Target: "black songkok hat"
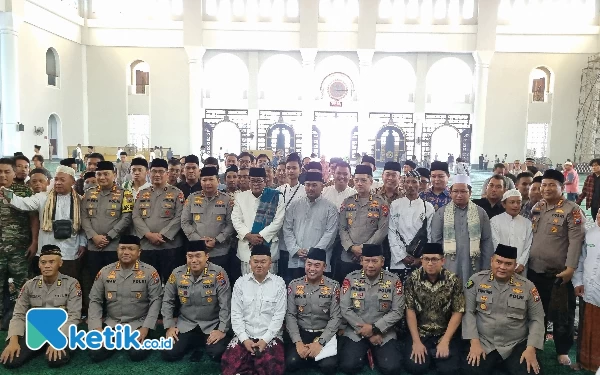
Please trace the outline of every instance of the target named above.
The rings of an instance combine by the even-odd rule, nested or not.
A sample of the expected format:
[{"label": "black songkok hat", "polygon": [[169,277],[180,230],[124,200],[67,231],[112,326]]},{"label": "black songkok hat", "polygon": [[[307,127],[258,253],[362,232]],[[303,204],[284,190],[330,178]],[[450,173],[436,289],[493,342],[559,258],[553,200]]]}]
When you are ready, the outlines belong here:
[{"label": "black songkok hat", "polygon": [[326,251],[322,249],[318,248],[310,248],[310,249],[307,255],[307,259],[309,259],[326,262]]},{"label": "black songkok hat", "polygon": [[413,161],[409,160],[408,160],[406,161],[405,161],[404,165],[409,165],[411,168],[416,169],[417,165]]},{"label": "black songkok hat", "polygon": [[366,174],[371,176],[373,175],[373,171],[371,167],[369,166],[361,165],[357,165],[355,168],[355,175],[358,174]]},{"label": "black songkok hat", "polygon": [[271,257],[271,253],[270,248],[263,244],[259,244],[261,245],[256,245],[252,247],[251,252],[251,256],[256,255],[266,255],[270,257]]},{"label": "black songkok hat", "polygon": [[55,255],[62,256],[60,248],[58,246],[50,244],[46,244],[48,245],[43,245],[40,252],[40,256],[49,255]]},{"label": "black songkok hat", "polygon": [[367,162],[372,164],[373,165],[377,164],[376,163],[374,157],[366,155],[362,157],[361,163]]},{"label": "black songkok hat", "polygon": [[187,249],[187,252],[197,252],[202,251],[206,252],[207,248],[204,240],[197,240],[195,241],[189,241]]},{"label": "black songkok hat", "polygon": [[391,161],[390,162],[386,162],[384,166],[384,171],[388,170],[391,171],[396,171],[401,173],[402,172],[402,168],[400,164],[401,163]]},{"label": "black songkok hat", "polygon": [[151,162],[150,167],[156,167],[168,169],[168,163],[165,159],[157,158]]},{"label": "black songkok hat", "polygon": [[543,175],[543,179],[553,179],[557,181],[562,184],[564,183],[564,176],[560,171],[552,169],[549,169],[545,171]]},{"label": "black songkok hat", "polygon": [[249,177],[255,177],[262,178],[266,178],[266,170],[263,168],[250,168],[249,171]]},{"label": "black songkok hat", "polygon": [[119,240],[119,244],[131,244],[140,246],[141,244],[140,238],[136,236],[132,235],[121,235]]},{"label": "black songkok hat", "polygon": [[431,254],[444,255],[443,248],[442,244],[436,243],[425,243],[423,247],[423,255],[426,254]]},{"label": "black songkok hat", "polygon": [[543,177],[541,176],[538,176],[534,177],[532,184],[533,183],[542,183]]},{"label": "black songkok hat", "polygon": [[84,175],[84,181],[90,178],[95,177],[96,177],[95,172],[86,172]]},{"label": "black songkok hat", "polygon": [[232,165],[230,166],[226,169],[225,173],[233,172],[238,173],[239,171],[238,167],[236,165]]},{"label": "black songkok hat", "polygon": [[199,158],[195,155],[191,154],[193,155],[189,155],[185,156],[185,164],[189,163],[193,163],[199,165],[200,163]]},{"label": "black songkok hat", "polygon": [[383,256],[383,250],[381,245],[369,244],[363,244],[362,252],[362,256],[367,257]]},{"label": "black songkok hat", "polygon": [[300,165],[301,161],[301,159],[298,153],[292,153],[288,155],[286,159],[286,163],[289,162],[293,161],[297,161]]},{"label": "black songkok hat", "polygon": [[305,176],[305,182],[323,182],[322,172],[307,172]]},{"label": "black songkok hat", "polygon": [[103,171],[107,170],[114,171],[114,165],[112,162],[108,161],[101,161],[99,162],[98,162],[96,171]]},{"label": "black songkok hat", "polygon": [[60,165],[71,167],[74,164],[76,164],[76,162],[75,158],[67,158],[60,161]]},{"label": "black songkok hat", "polygon": [[516,259],[517,257],[517,248],[515,247],[510,246],[502,244],[498,244],[494,254],[504,258],[512,259]]},{"label": "black songkok hat", "polygon": [[447,173],[449,173],[448,163],[447,162],[435,161],[431,163],[431,166],[430,171],[443,171]]},{"label": "black songkok hat", "polygon": [[334,163],[336,164],[344,161],[343,159],[338,157],[335,157],[330,159],[330,164],[334,164]]},{"label": "black songkok hat", "polygon": [[131,167],[136,166],[144,166],[147,170],[148,168],[148,163],[146,159],[138,157],[139,158],[133,158],[131,162]]},{"label": "black songkok hat", "polygon": [[203,167],[201,171],[200,177],[218,176],[218,169],[215,167]]},{"label": "black songkok hat", "polygon": [[423,168],[421,167],[422,168],[417,168],[416,170],[419,174],[420,176],[425,177],[428,179],[430,179],[430,172],[427,168]]},{"label": "black songkok hat", "polygon": [[535,162],[535,160],[536,159],[532,158],[529,157],[525,159],[526,161]]}]

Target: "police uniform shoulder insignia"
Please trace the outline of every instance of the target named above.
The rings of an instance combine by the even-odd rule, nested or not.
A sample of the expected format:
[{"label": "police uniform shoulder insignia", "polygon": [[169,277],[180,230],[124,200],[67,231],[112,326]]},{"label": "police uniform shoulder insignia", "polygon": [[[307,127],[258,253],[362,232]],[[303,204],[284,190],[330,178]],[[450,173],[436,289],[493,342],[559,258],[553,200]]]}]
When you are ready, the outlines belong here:
[{"label": "police uniform shoulder insignia", "polygon": [[351,284],[349,279],[344,279],[342,286],[342,291],[344,295],[348,290],[349,289]]},{"label": "police uniform shoulder insignia", "polygon": [[472,281],[470,278],[466,284],[466,288],[469,289],[471,289],[474,285],[473,279]]},{"label": "police uniform shoulder insignia", "polygon": [[96,280],[97,280],[101,277],[102,271],[99,271],[96,276],[95,279]]},{"label": "police uniform shoulder insignia", "polygon": [[539,302],[540,300],[540,296],[538,291],[537,288],[534,287],[531,291],[532,296],[535,302]]},{"label": "police uniform shoulder insignia", "polygon": [[395,286],[396,294],[400,296],[403,294],[403,289],[402,282],[399,280],[397,280]]},{"label": "police uniform shoulder insignia", "polygon": [[216,277],[217,281],[221,286],[225,286],[227,282],[224,276],[223,271],[221,271]]},{"label": "police uniform shoulder insignia", "polygon": [[77,280],[75,283],[76,296],[77,295],[78,297],[82,297],[82,292],[80,284]]},{"label": "police uniform shoulder insignia", "polygon": [[574,221],[575,225],[580,225],[582,222],[582,218],[581,211],[579,208],[575,208],[572,212],[572,214]]},{"label": "police uniform shoulder insignia", "polygon": [[171,284],[175,284],[176,280],[176,278],[174,274],[172,273],[169,277],[168,282]]},{"label": "police uniform shoulder insignia", "polygon": [[157,271],[153,271],[151,275],[151,279],[153,280],[153,284],[157,284],[160,283],[160,277]]},{"label": "police uniform shoulder insignia", "polygon": [[382,207],[382,214],[385,218],[386,217],[389,215],[389,206],[387,204],[383,204]]},{"label": "police uniform shoulder insignia", "polygon": [[178,195],[178,200],[181,201],[179,202],[183,204],[185,199],[183,192],[180,192]]}]

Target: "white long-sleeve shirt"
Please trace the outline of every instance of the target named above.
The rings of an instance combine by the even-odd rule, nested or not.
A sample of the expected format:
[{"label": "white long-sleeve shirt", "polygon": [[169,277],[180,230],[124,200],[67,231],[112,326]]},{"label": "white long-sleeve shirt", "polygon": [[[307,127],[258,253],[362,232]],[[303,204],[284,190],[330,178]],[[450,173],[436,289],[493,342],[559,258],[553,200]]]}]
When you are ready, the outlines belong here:
[{"label": "white long-sleeve shirt", "polygon": [[585,240],[577,269],[574,274],[572,282],[575,287],[584,285],[584,294],[583,298],[585,302],[600,307],[600,228],[597,224],[587,230]]},{"label": "white long-sleeve shirt", "polygon": [[391,253],[390,269],[405,269],[406,267],[402,261],[408,254],[405,245],[399,237],[400,234],[408,246],[423,225],[423,220],[427,218],[427,241],[431,243],[431,230],[432,220],[435,210],[431,203],[425,202],[419,198],[411,201],[406,197],[402,197],[392,202],[390,210],[389,225],[389,231],[388,235]]},{"label": "white long-sleeve shirt", "polygon": [[[42,246],[50,244],[58,246],[61,250],[62,260],[73,260],[77,259],[77,254],[79,246],[86,246],[87,239],[81,230],[67,239],[55,239],[53,231],[47,232],[42,230],[43,222],[43,214],[48,196],[48,192],[41,192],[26,198],[19,197],[15,195],[11,200],[10,204],[17,209],[24,211],[38,211],[39,214],[40,226],[38,241],[38,249],[36,255],[39,256],[41,251]],[[57,195],[55,220],[70,220],[71,195]]]},{"label": "white long-sleeve shirt", "polygon": [[501,214],[494,216],[490,221],[493,245],[495,250],[499,243],[517,248],[517,263],[526,267],[528,261],[533,237],[531,222],[519,214],[514,218],[505,212]]},{"label": "white long-sleeve shirt", "polygon": [[348,187],[344,190],[340,192],[336,190],[335,186],[329,186],[324,188],[322,193],[322,197],[332,202],[336,207],[339,212],[342,205],[345,199],[349,197],[357,194],[357,192],[354,188]]},{"label": "white long-sleeve shirt", "polygon": [[297,254],[300,249],[309,249],[313,247],[322,249],[326,251],[327,261],[326,259],[327,267],[326,272],[331,271],[330,262],[332,248],[338,229],[338,219],[339,213],[334,204],[322,197],[318,197],[313,203],[306,197],[291,203],[285,213],[285,217],[283,229],[286,247],[290,255],[288,263],[288,268],[304,268],[305,260],[299,258]]},{"label": "white long-sleeve shirt", "polygon": [[[249,241],[243,238],[251,232],[261,196],[257,197],[253,195],[251,190],[247,190],[236,195],[233,209],[231,217],[233,225],[238,235],[238,246],[237,255],[240,260],[244,262],[249,262],[250,258],[250,252]],[[285,213],[285,203],[283,197],[280,195],[276,213],[271,223],[264,228],[259,233],[266,242],[272,242],[270,248],[272,256],[272,261],[279,260],[279,240],[277,235],[283,224]]]},{"label": "white long-sleeve shirt", "polygon": [[[281,192],[285,203],[285,207],[286,211],[290,206],[292,202],[299,200],[306,197],[305,185],[298,183],[293,187],[286,183],[286,184],[277,187],[277,190]],[[287,247],[285,241],[283,240],[284,236],[282,229],[278,235],[281,240],[279,244],[279,251],[287,251]]]},{"label": "white long-sleeve shirt", "polygon": [[259,283],[251,272],[239,278],[234,285],[231,304],[231,315],[232,329],[240,342],[250,339],[262,339],[268,343],[276,337],[282,339],[282,327],[286,313],[287,301],[286,286],[282,278],[269,272],[263,282]]}]

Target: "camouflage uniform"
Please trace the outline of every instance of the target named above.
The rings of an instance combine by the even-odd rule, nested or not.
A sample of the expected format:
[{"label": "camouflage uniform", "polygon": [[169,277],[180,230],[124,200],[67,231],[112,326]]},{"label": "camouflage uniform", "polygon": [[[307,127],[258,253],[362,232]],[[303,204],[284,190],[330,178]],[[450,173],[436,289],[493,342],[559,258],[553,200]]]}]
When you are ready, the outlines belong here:
[{"label": "camouflage uniform", "polygon": [[[24,284],[27,280],[28,270],[28,264],[25,252],[30,245],[32,240],[31,234],[30,217],[30,213],[17,210],[0,201],[0,317],[3,317],[5,307],[3,298],[5,282],[8,278],[8,283],[11,305],[16,301],[19,292]],[[23,197],[30,197],[33,193],[26,185],[18,183],[13,183],[8,189],[12,190],[16,196]]]}]

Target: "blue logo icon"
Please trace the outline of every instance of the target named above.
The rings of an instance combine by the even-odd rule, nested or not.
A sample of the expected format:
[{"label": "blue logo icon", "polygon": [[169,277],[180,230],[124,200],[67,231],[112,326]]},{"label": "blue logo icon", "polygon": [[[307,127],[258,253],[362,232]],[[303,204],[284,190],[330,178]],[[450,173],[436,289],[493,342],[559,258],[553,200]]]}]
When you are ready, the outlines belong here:
[{"label": "blue logo icon", "polygon": [[60,329],[67,320],[68,316],[65,310],[58,308],[31,308],[26,315],[26,344],[29,349],[34,350],[38,350],[47,343],[58,350],[62,350],[66,348],[68,344],[67,337],[62,333]]}]

